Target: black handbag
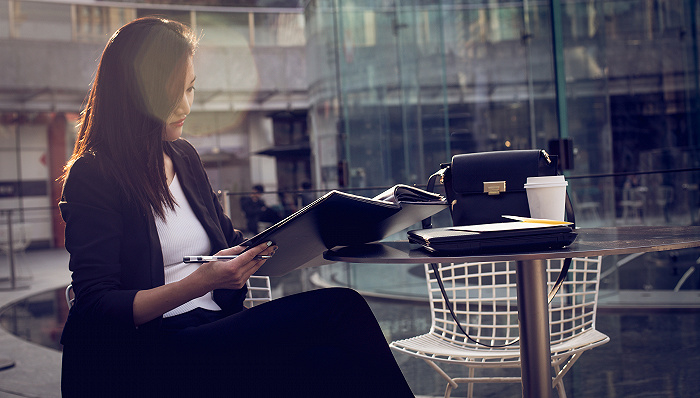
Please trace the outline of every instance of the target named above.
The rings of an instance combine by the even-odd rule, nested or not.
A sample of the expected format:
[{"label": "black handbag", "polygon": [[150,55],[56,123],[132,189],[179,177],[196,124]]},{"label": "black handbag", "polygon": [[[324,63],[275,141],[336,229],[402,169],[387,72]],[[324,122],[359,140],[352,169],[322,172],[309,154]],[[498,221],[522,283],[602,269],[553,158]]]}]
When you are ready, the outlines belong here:
[{"label": "black handbag", "polygon": [[[548,155],[545,150],[509,150],[454,155],[451,163],[441,164],[440,169],[429,178],[427,191],[433,191],[438,178],[444,184],[446,196],[450,209],[453,225],[471,225],[504,222],[503,215],[530,217],[527,195],[524,186],[528,177],[553,176],[558,174],[557,157]],[[567,221],[574,222],[573,208],[567,193],[566,214]],[[428,229],[430,219],[422,226]]]}]

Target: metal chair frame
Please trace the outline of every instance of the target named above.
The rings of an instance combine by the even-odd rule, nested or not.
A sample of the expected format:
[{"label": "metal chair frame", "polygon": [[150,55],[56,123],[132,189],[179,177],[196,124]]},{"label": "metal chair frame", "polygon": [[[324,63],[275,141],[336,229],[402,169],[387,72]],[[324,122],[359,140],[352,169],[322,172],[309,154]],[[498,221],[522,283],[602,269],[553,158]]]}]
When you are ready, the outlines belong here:
[{"label": "metal chair frame", "polygon": [[[468,384],[468,396],[473,397],[473,383],[521,382],[521,377],[476,377],[475,370],[479,368],[520,368],[520,346],[516,340],[519,334],[515,267],[515,262],[440,263],[438,268],[448,296],[457,317],[467,333],[471,338],[486,345],[477,344],[460,331],[445,302],[430,264],[425,265],[431,311],[432,325],[429,333],[411,338],[392,342],[389,346],[398,351],[422,359],[447,381],[445,397],[450,397],[452,390],[462,383]],[[560,397],[566,397],[562,379],[583,352],[608,342],[609,337],[595,329],[600,272],[602,257],[573,258],[565,283],[549,306],[550,342],[552,366],[555,372],[552,382]],[[556,280],[563,263],[562,259],[553,259],[547,263],[548,284],[551,288]],[[468,377],[451,377],[441,368],[440,364],[459,364],[468,368]]]},{"label": "metal chair frame", "polygon": [[246,283],[248,290],[244,304],[248,308],[267,302],[272,300],[272,294],[270,280],[269,276],[262,276],[252,275]]}]

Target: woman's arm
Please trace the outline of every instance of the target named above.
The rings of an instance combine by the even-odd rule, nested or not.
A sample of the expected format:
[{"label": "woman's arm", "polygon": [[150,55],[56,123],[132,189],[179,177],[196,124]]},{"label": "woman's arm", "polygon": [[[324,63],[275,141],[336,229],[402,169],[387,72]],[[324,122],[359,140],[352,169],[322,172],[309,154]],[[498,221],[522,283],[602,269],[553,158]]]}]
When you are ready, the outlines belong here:
[{"label": "woman's arm", "polygon": [[244,252],[245,247],[237,246],[220,251],[217,255],[228,255],[241,254],[235,260],[211,262],[201,265],[196,271],[179,281],[150,289],[138,291],[134,297],[133,306],[134,323],[137,326],[159,317],[163,314],[195,298],[215,289],[239,289],[243,287],[250,276],[264,264],[265,260],[256,260],[255,256],[260,254],[269,255],[274,253],[275,247],[268,244],[261,244]]},{"label": "woman's arm", "polygon": [[[72,283],[76,298],[76,303],[72,310],[74,317],[87,321],[124,325],[129,325],[133,322],[132,307],[133,297],[139,287],[135,284],[130,284],[128,289],[123,288],[124,266],[120,258],[120,253],[125,244],[125,236],[134,235],[127,227],[134,223],[133,218],[124,214],[124,206],[125,200],[116,184],[110,179],[93,156],[87,155],[75,161],[65,182],[59,207],[65,224],[65,246],[70,255],[70,269],[72,273]],[[145,269],[143,279],[150,278],[147,265],[137,269]],[[150,255],[147,251],[140,248],[132,252],[143,253],[144,258]],[[143,241],[145,235],[134,237],[139,241]]]},{"label": "woman's arm", "polygon": [[[73,307],[74,316],[87,321],[131,327],[157,317],[178,306],[213,289],[240,289],[248,278],[263,262],[251,261],[255,253],[265,248],[256,248],[237,259],[222,263],[203,264],[194,274],[173,286],[161,286],[154,288],[153,279],[157,278],[151,265],[155,250],[149,243],[149,216],[134,211],[109,178],[102,172],[94,158],[80,158],[73,166],[65,184],[60,209],[66,224],[66,247],[70,254],[70,266],[77,305]],[[239,254],[244,248],[223,249],[220,254]]]}]

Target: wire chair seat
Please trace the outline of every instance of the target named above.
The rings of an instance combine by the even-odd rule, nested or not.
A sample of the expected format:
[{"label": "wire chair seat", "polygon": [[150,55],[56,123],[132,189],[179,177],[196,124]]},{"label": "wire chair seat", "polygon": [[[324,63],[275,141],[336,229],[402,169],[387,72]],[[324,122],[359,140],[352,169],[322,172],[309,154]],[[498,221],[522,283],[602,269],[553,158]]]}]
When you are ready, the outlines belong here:
[{"label": "wire chair seat", "polygon": [[[431,327],[428,333],[390,343],[392,349],[422,359],[448,382],[444,397],[449,397],[453,389],[462,383],[469,383],[468,397],[473,396],[473,383],[520,382],[520,376],[491,377],[487,375],[476,377],[475,370],[479,368],[520,368],[520,357],[518,311],[516,288],[516,264],[512,262],[481,262],[477,263],[451,263],[437,264],[446,294],[459,324],[455,320],[443,296],[431,264],[424,264],[431,310]],[[550,337],[551,363],[556,375],[551,382],[556,386],[560,397],[566,397],[562,379],[583,352],[609,342],[609,337],[595,329],[600,273],[602,256],[573,259],[565,280],[558,293],[548,305]],[[564,264],[562,259],[547,260],[547,282],[551,290]],[[468,377],[451,377],[438,364],[458,364],[466,367],[469,372]]]},{"label": "wire chair seat", "polygon": [[[473,348],[456,341],[446,339],[439,335],[430,333],[392,342],[392,348],[414,356],[430,360],[449,362],[460,361],[478,363],[485,367],[492,363],[494,367],[502,367],[508,365],[515,367],[520,367],[520,348],[517,344],[504,348],[491,348],[487,347]],[[553,361],[557,359],[590,349],[608,342],[608,336],[596,330],[588,330],[565,342],[550,345]]]}]

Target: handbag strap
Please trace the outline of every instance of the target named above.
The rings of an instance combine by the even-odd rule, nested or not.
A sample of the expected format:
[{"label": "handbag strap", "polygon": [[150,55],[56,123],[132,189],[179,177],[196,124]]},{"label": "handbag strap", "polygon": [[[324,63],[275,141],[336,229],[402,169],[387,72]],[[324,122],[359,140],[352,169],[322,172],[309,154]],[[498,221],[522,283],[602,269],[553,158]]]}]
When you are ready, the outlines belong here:
[{"label": "handbag strap", "polygon": [[[572,258],[566,258],[563,262],[561,271],[554,285],[548,294],[548,305],[552,301],[557,293],[560,289],[568,273],[568,269],[569,269],[572,262]],[[572,228],[576,229],[575,228],[575,217],[572,203],[569,195],[567,190],[565,202],[566,220],[572,223]]]},{"label": "handbag strap", "polygon": [[439,286],[444,301],[452,317],[460,331],[464,334],[467,339],[473,343],[487,347],[494,348],[506,347],[514,344],[519,341],[519,337],[508,343],[500,345],[490,345],[476,340],[469,335],[463,327],[457,318],[450,301],[448,297],[441,278],[439,270],[439,263],[430,263],[432,269]]},{"label": "handbag strap", "polygon": [[[438,171],[434,173],[429,177],[426,189],[429,192],[434,192],[436,182],[439,177],[441,184],[444,178],[444,174],[448,165],[449,164],[444,164]],[[422,220],[422,229],[428,229],[432,228],[432,217],[428,217]]]},{"label": "handbag strap", "polygon": [[[476,344],[491,348],[500,348],[510,346],[519,342],[519,336],[512,341],[504,344],[494,345],[483,343],[471,337],[462,326],[455,313],[446,292],[439,270],[439,263],[430,263],[432,269],[439,286],[444,301],[452,317],[459,329],[465,336],[469,340]],[[566,258],[563,263],[561,271],[555,284],[548,294],[548,305],[550,304],[563,284],[564,281],[568,273],[568,270],[572,262],[572,258]]]}]

